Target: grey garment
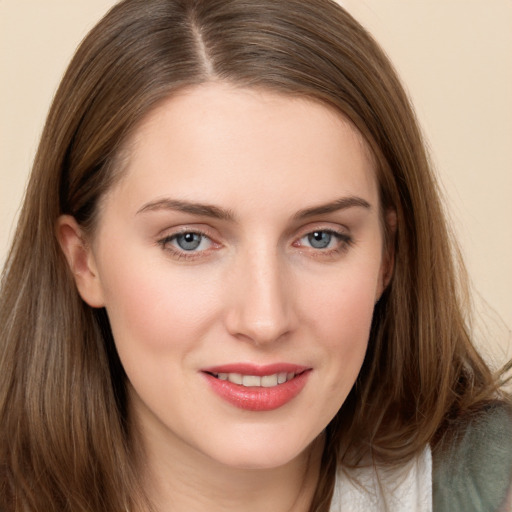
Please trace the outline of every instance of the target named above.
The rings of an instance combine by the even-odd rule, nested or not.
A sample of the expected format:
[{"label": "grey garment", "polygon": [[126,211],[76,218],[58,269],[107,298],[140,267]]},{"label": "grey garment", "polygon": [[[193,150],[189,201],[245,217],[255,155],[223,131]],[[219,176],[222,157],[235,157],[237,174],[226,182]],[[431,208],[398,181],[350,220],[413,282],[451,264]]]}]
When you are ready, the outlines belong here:
[{"label": "grey garment", "polygon": [[500,402],[493,402],[471,417],[454,421],[452,432],[447,434],[433,454],[433,512],[497,512],[506,511],[505,502],[511,490],[512,474],[512,411],[510,405]]}]

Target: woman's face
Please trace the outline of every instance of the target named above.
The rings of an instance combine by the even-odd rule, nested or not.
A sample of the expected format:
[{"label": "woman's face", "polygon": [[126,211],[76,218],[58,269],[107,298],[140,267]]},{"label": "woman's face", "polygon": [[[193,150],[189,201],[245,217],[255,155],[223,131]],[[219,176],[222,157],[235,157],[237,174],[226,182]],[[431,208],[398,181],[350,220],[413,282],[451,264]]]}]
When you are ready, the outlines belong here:
[{"label": "woman's face", "polygon": [[124,176],[103,199],[97,231],[88,249],[87,270],[77,282],[82,295],[92,306],[106,306],[119,356],[127,374],[130,409],[149,451],[170,456],[187,454],[239,468],[273,468],[295,459],[320,434],[344,402],[358,375],[366,350],[374,304],[382,292],[390,266],[384,255],[375,170],[359,135],[339,114],[313,101],[258,90],[238,89],[211,83],[180,93],[157,107],[134,134]]}]

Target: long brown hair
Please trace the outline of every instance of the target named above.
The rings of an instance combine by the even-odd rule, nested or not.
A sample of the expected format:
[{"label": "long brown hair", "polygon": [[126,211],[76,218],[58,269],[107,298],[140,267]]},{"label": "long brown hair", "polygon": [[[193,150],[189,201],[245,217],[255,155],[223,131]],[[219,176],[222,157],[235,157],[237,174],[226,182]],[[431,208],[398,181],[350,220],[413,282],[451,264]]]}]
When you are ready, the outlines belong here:
[{"label": "long brown hair", "polygon": [[114,7],[83,41],[71,63],[56,94],[41,139],[12,248],[4,270],[0,301],[0,508],[6,511],[118,511],[146,505],[133,470],[133,456],[126,410],[125,376],[117,356],[105,311],[92,309],[81,300],[55,237],[55,222],[62,213],[73,215],[86,231],[93,232],[100,198],[120,175],[123,143],[153,107],[182,88],[214,80],[312,98],[338,109],[362,134],[375,158],[383,208],[397,211],[394,278],[375,309],[368,351],[359,377],[346,402],[326,430],[326,441],[320,478],[311,511],[328,511],[337,464],[354,465],[369,451],[379,463],[396,464],[415,455],[429,443],[435,446],[449,419],[492,397],[496,387],[493,376],[473,347],[466,329],[465,296],[457,277],[462,271],[451,244],[436,186],[412,108],[389,61],[368,33],[345,11],[331,0],[126,0]]}]

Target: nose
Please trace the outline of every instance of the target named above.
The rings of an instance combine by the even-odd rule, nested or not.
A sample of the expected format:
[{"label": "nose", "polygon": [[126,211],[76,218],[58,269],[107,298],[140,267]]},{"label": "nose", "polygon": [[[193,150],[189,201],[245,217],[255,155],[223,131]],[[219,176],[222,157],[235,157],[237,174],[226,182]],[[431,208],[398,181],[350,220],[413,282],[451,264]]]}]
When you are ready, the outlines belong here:
[{"label": "nose", "polygon": [[232,273],[229,282],[229,309],[226,315],[226,326],[230,334],[242,340],[249,341],[256,345],[263,345],[271,343],[280,339],[294,330],[296,323],[293,304],[293,291],[290,279],[287,279],[285,264],[280,261],[276,251],[269,250],[252,253],[241,259]]}]

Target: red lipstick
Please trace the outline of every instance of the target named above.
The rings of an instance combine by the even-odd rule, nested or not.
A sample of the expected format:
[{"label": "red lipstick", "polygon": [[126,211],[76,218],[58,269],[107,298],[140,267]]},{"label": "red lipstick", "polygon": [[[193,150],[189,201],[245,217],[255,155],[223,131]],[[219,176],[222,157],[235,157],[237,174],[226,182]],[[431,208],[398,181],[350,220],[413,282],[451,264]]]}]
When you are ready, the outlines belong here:
[{"label": "red lipstick", "polygon": [[211,388],[217,395],[236,407],[250,411],[270,411],[283,406],[295,398],[303,389],[311,372],[311,368],[287,363],[279,363],[262,366],[244,363],[235,363],[203,369],[202,372]]}]

